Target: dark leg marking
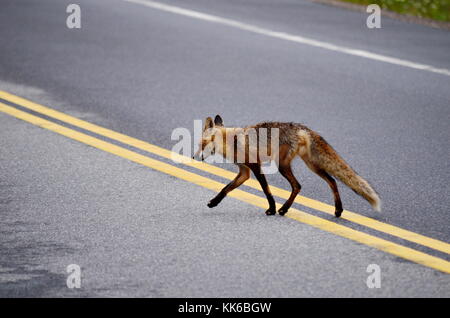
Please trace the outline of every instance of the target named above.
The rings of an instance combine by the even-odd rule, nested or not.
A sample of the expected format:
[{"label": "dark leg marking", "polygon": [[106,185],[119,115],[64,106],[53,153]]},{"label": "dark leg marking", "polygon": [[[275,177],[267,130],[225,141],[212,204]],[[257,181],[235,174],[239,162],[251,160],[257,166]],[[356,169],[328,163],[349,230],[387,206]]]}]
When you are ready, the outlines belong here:
[{"label": "dark leg marking", "polygon": [[335,204],[335,215],[336,217],[340,217],[342,213],[343,209],[342,204],[339,193],[336,181],[328,173],[323,170],[320,170],[316,172],[316,173],[327,182],[331,189],[333,193]]},{"label": "dark leg marking", "polygon": [[265,212],[267,216],[268,215],[273,215],[277,212],[276,211],[275,201],[272,195],[268,184],[264,174],[262,173],[260,164],[255,163],[257,164],[250,164],[248,165],[254,174],[256,178],[259,182],[269,203],[269,209]]}]

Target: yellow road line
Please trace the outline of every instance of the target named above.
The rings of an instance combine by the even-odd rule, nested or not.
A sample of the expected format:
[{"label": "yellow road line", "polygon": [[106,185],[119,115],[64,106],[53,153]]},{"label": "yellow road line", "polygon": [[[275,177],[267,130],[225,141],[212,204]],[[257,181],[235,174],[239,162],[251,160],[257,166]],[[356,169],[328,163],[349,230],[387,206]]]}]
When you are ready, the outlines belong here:
[{"label": "yellow road line", "polygon": [[[143,141],[82,120],[14,95],[0,90],[0,98],[4,99],[34,111],[59,120],[117,141],[168,159],[176,158],[180,162],[187,166],[195,168],[230,180],[234,179],[236,173],[185,157],[174,153],[168,150]],[[346,210],[345,209],[341,218],[406,240],[418,244],[449,254],[450,254],[450,244],[407,230]],[[312,199],[298,195],[294,202],[329,214],[334,215],[334,206]],[[290,197],[290,192],[277,187],[271,186],[271,190],[274,196],[286,199]],[[244,185],[262,191],[258,182],[254,179],[249,179]]]},{"label": "yellow road line", "polygon": [[[32,124],[46,129],[80,142],[153,169],[189,182],[217,192],[224,186],[224,184],[163,162],[150,158],[129,150],[93,137],[19,110],[6,104],[0,103],[0,111],[7,114]],[[315,216],[293,208],[285,215],[290,218],[326,231],[378,249],[391,254],[446,273],[450,273],[450,262],[398,244],[373,236]],[[265,208],[267,204],[265,198],[237,189],[229,194],[229,196],[258,207]]]}]

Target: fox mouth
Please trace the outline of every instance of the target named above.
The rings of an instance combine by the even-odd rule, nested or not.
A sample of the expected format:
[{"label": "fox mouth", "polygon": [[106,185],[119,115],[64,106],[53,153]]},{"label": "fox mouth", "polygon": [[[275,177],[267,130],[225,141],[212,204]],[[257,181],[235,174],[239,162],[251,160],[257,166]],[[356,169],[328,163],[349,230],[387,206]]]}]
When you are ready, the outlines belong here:
[{"label": "fox mouth", "polygon": [[[206,159],[204,156],[203,150],[202,152],[201,150],[200,156],[200,160],[203,161]],[[194,155],[192,158],[192,159],[196,159],[194,158],[198,157],[200,151],[195,154]],[[215,149],[213,149],[210,154],[210,156],[214,156],[215,154]]]},{"label": "fox mouth", "polygon": [[[215,149],[213,149],[210,153],[208,157],[210,156],[214,156],[215,154]],[[206,159],[203,154],[204,154],[202,150],[201,157],[201,161],[204,161]]]}]

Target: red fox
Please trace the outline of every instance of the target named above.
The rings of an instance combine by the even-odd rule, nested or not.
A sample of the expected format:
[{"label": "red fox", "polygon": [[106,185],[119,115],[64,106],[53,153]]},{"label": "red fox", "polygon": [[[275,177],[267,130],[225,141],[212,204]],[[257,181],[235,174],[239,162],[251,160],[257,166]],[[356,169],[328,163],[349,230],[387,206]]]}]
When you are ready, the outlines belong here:
[{"label": "red fox", "polygon": [[[327,182],[333,193],[335,205],[335,216],[340,218],[343,209],[335,177],[369,202],[376,211],[380,211],[381,203],[380,198],[368,182],[356,173],[319,134],[305,126],[297,123],[265,122],[242,128],[228,128],[224,126],[222,119],[218,114],[213,121],[211,117],[206,118],[198,151],[193,158],[200,156],[202,160],[211,155],[218,154],[234,162],[239,168],[239,172],[235,179],[226,186],[208,203],[208,207],[212,208],[218,205],[230,191],[238,187],[250,178],[250,171],[252,171],[262,188],[269,203],[266,215],[274,215],[276,211],[275,201],[272,195],[261,167],[263,161],[274,160],[277,164],[278,170],[288,181],[292,188],[291,195],[278,212],[281,216],[286,214],[302,187],[293,174],[291,167],[292,160],[298,155],[306,164],[309,168]],[[250,147],[248,135],[250,130],[256,132],[257,138],[261,136],[261,131],[265,130],[268,145],[262,155],[259,148],[257,152]],[[272,149],[271,135],[270,131],[274,129],[278,132],[278,149]],[[238,160],[239,152],[244,153],[243,160]]]}]

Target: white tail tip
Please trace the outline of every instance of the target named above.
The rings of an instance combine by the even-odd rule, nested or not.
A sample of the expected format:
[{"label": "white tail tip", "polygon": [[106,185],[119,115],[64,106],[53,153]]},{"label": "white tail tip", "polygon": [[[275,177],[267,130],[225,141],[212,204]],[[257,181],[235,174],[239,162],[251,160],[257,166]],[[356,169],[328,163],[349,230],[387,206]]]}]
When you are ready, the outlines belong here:
[{"label": "white tail tip", "polygon": [[380,212],[381,212],[381,201],[378,197],[375,202],[372,206],[375,211]]}]

